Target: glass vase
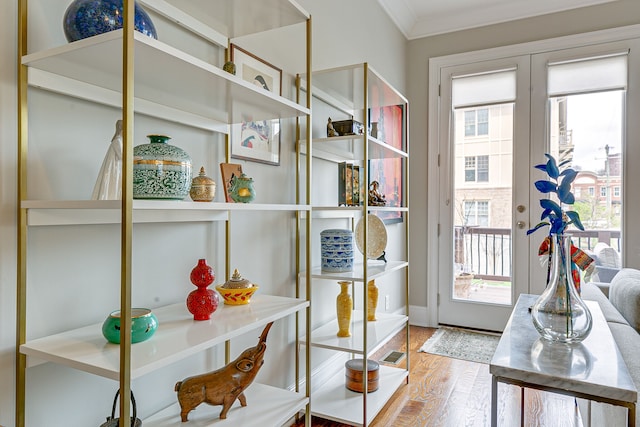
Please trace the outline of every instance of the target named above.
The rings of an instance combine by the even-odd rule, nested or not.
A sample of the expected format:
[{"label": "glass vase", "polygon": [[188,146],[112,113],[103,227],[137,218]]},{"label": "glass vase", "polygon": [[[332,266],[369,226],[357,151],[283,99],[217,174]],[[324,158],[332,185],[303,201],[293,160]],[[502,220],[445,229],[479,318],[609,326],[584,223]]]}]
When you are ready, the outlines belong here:
[{"label": "glass vase", "polygon": [[571,235],[551,235],[550,242],[550,267],[547,285],[544,291],[532,307],[531,312],[533,324],[542,337],[549,341],[567,343],[577,343],[585,339],[591,331],[592,323],[591,313],[577,291],[571,275]]}]

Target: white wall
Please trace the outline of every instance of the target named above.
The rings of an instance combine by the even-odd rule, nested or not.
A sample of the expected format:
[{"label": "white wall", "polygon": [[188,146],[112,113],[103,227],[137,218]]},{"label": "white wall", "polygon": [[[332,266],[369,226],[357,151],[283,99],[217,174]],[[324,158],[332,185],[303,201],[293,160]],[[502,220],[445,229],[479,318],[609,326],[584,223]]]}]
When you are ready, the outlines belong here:
[{"label": "white wall", "polygon": [[[419,39],[408,42],[407,63],[407,91],[410,103],[411,167],[410,179],[414,188],[426,188],[428,173],[427,154],[428,83],[429,79],[428,62],[430,58],[509,45],[622,26],[640,23],[640,3],[636,0],[620,0],[615,2],[538,17]],[[428,311],[437,309],[432,301],[428,301],[427,268],[426,259],[429,255],[427,240],[427,207],[431,200],[437,200],[437,196],[413,190],[411,199],[412,235],[421,237],[413,238],[410,243],[411,257],[410,279],[413,304],[423,308],[417,311],[426,322]],[[631,223],[629,225],[635,241],[638,227]],[[636,199],[639,195],[630,195]],[[634,253],[638,251],[634,245]]]},{"label": "white wall", "polygon": [[[118,305],[118,226],[44,228],[30,231],[29,284],[29,335],[34,336],[88,323],[102,321],[110,310]],[[30,137],[33,159],[30,163],[30,191],[43,197],[80,198],[89,193],[112,134],[118,111],[32,89],[29,94],[32,103]],[[0,257],[0,385],[0,426],[14,426],[16,258],[16,193],[17,125],[16,100],[17,0],[0,2]],[[323,1],[299,1],[313,15],[313,62],[315,70],[367,61],[403,93],[406,87],[406,41],[377,3],[371,0]],[[188,273],[199,257],[206,257],[221,279],[224,275],[222,257],[215,249],[219,246],[215,225],[194,224],[185,226],[148,225],[136,227],[134,265],[134,282],[142,285],[134,288],[134,304],[153,307],[183,300],[192,287],[188,280]],[[28,370],[28,425],[67,426],[62,414],[74,411],[74,425],[99,425],[109,409],[116,383],[61,367],[47,364]],[[235,230],[240,238],[233,246],[233,260],[247,277],[264,284],[260,291],[284,294],[291,294],[293,243],[288,237],[292,227],[291,220],[283,215],[265,215],[266,228],[285,230],[280,237],[261,232],[265,226],[240,217]],[[175,398],[172,385],[175,381],[219,363],[219,351],[212,351],[171,366],[160,374],[146,376],[134,382],[143,416],[173,402]],[[154,131],[171,133],[175,143],[189,151],[197,168],[199,159],[216,158],[220,153],[210,147],[217,137],[185,127],[136,116],[136,144],[143,143],[145,134]],[[287,164],[292,161],[292,124],[289,120],[283,134],[282,166],[278,168],[243,161],[256,180],[259,200],[291,196],[293,187]],[[44,33],[31,39],[31,47],[64,42],[60,18],[69,0],[44,1],[47,11],[37,5],[31,20],[43,25]],[[269,59],[289,73],[304,72],[303,63],[290,61],[292,49],[248,39],[248,45],[270,52]],[[274,360],[290,358],[291,323],[282,321],[270,334],[269,341]],[[293,381],[288,363],[270,363],[268,359],[260,375],[265,382],[287,387]],[[256,334],[252,333],[231,346],[234,352],[255,344]],[[280,258],[260,257],[260,253],[273,251],[276,246],[284,255]],[[197,44],[185,43],[189,48],[215,56]],[[155,19],[166,32],[175,31],[163,20]],[[206,165],[212,176],[217,176],[217,163]],[[392,226],[389,235],[400,234],[401,226]],[[295,46],[299,39],[289,39],[284,46]],[[95,158],[96,162],[86,162],[85,158]],[[53,172],[62,167],[64,173]],[[70,272],[69,259],[74,260]]]}]

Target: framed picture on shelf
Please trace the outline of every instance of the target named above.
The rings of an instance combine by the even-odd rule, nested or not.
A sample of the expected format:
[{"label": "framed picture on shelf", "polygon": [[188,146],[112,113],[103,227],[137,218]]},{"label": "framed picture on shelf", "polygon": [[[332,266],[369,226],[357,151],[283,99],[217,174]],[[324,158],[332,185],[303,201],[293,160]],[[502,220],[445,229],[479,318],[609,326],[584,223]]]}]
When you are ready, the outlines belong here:
[{"label": "framed picture on shelf", "polygon": [[[231,157],[274,165],[280,165],[280,119],[251,121],[252,117],[247,117],[248,121],[232,125],[231,136]],[[281,95],[282,77],[282,70],[274,66],[241,48],[231,43],[230,50],[230,56],[236,67],[236,75],[242,79],[268,91]]]},{"label": "framed picture on shelf", "polygon": [[221,162],[220,167],[222,180],[225,197],[225,201],[228,203],[235,203],[230,197],[230,188],[231,182],[234,177],[239,177],[242,173],[242,167],[240,164],[222,163]]},{"label": "framed picture on shelf", "polygon": [[[369,183],[375,181],[379,183],[378,191],[385,196],[387,206],[402,207],[404,203],[404,172],[403,160],[399,158],[369,160]],[[370,109],[370,123],[378,122],[378,139],[393,147],[401,150],[405,149],[405,134],[404,105],[394,105]],[[391,223],[402,222],[403,218],[402,212],[388,212],[384,211],[377,214],[387,224]]]}]

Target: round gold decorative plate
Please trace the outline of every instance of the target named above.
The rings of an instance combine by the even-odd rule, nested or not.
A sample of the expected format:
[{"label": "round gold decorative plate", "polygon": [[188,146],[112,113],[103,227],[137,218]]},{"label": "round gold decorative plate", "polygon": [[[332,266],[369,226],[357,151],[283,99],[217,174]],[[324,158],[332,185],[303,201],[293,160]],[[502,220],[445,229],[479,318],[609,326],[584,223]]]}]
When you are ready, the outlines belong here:
[{"label": "round gold decorative plate", "polygon": [[[383,255],[387,244],[387,230],[382,220],[374,214],[368,214],[368,229],[369,227],[367,243],[367,258],[372,259],[378,259]],[[356,244],[361,253],[364,253],[364,217],[357,222],[355,233]]]}]

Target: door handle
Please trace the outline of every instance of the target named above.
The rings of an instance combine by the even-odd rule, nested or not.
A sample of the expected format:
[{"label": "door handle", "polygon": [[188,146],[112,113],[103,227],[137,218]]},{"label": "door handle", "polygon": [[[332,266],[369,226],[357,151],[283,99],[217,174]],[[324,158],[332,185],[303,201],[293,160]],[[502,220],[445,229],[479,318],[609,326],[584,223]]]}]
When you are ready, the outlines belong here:
[{"label": "door handle", "polygon": [[516,224],[519,229],[524,229],[526,225],[525,221],[517,221],[517,223]]}]

